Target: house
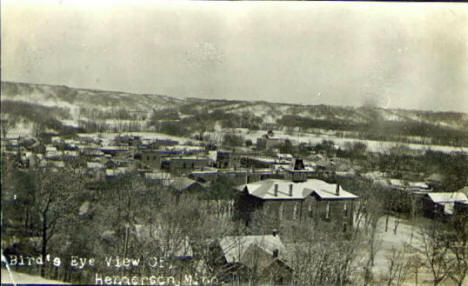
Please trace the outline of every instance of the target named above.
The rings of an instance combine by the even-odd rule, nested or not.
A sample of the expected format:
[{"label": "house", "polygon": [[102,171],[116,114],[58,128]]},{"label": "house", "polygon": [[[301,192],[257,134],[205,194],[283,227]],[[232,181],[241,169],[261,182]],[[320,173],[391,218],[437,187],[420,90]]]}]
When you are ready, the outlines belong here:
[{"label": "house", "polygon": [[236,204],[238,218],[244,220],[247,226],[252,220],[255,212],[259,211],[265,216],[270,218],[277,224],[283,220],[298,220],[302,222],[318,222],[319,220],[330,221],[338,221],[344,224],[344,228],[352,227],[354,202],[359,197],[346,191],[338,184],[330,184],[320,180],[312,179],[306,181],[296,182],[288,180],[274,179],[270,179],[262,181],[241,185],[235,188],[241,193]]},{"label": "house", "polygon": [[463,204],[468,203],[468,199],[467,195],[461,192],[432,192],[426,194],[423,198],[423,211],[425,216],[431,218],[443,217],[449,215],[453,215],[454,213],[455,204],[457,202],[458,208],[463,207]]},{"label": "house", "polygon": [[288,284],[292,279],[293,270],[286,260],[286,249],[278,235],[274,233],[270,235],[259,235],[227,236],[222,238],[212,249],[212,264],[219,269],[226,270],[221,274],[222,280],[229,281],[251,282],[272,285]]}]

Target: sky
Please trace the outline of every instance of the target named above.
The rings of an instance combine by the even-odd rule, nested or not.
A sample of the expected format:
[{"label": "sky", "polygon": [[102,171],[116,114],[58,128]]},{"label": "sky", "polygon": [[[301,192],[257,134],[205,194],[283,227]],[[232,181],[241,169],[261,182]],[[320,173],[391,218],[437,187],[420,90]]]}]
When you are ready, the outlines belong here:
[{"label": "sky", "polygon": [[303,2],[231,2],[139,1],[1,0],[1,80],[65,85],[75,87],[143,93],[163,94],[168,96],[271,101],[299,104],[327,104],[349,106],[367,105],[394,108],[468,112],[468,3],[389,3],[363,2],[359,3]]}]

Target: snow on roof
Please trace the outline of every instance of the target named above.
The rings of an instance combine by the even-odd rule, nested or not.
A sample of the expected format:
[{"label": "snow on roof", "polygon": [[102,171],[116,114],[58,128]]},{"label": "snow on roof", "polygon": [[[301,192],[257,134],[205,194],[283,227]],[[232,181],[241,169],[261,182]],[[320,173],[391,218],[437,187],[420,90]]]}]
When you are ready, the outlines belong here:
[{"label": "snow on roof", "polygon": [[[274,179],[269,179],[253,183],[245,184],[237,187],[238,190],[244,190],[246,187],[249,194],[264,200],[274,200],[278,199],[283,200],[302,200],[313,193],[314,193],[319,197],[324,200],[349,199],[357,199],[357,196],[344,190],[340,187],[340,191],[338,195],[336,193],[336,184],[329,184],[323,181],[314,179],[308,180],[304,182],[294,182],[286,180]],[[275,187],[277,185],[277,194],[275,197]],[[292,195],[290,192],[291,185],[292,187]]]},{"label": "snow on roof", "polygon": [[428,193],[429,198],[434,202],[437,203],[446,203],[458,201],[468,201],[468,199],[467,195],[461,192],[431,192],[433,193]]},{"label": "snow on roof", "polygon": [[432,174],[425,179],[426,181],[435,182],[442,182],[443,178],[444,177],[440,174],[438,173],[434,173]]},{"label": "snow on roof", "polygon": [[409,186],[413,188],[428,189],[429,187],[426,183],[422,182],[409,182]]},{"label": "snow on roof", "polygon": [[247,235],[245,236],[226,236],[220,240],[220,245],[226,259],[228,263],[234,263],[241,262],[245,263],[245,255],[250,247],[256,246],[272,256],[275,251],[278,251],[278,257],[283,257],[286,253],[286,249],[280,239],[279,235]]},{"label": "snow on roof", "polygon": [[[246,187],[249,194],[258,198],[266,200],[284,199],[295,200],[302,200],[312,193],[312,190],[307,189],[304,187],[304,183],[296,183],[286,180],[272,179],[261,181],[244,185],[238,187],[238,189],[242,190]],[[290,196],[289,190],[291,184],[292,186],[292,193]],[[276,197],[275,194],[275,188],[276,184],[278,189]]]},{"label": "snow on roof", "polygon": [[320,180],[312,179],[314,180],[309,180],[304,183],[310,183],[309,189],[310,187],[315,194],[324,200],[331,200],[352,199],[350,200],[358,199],[359,197],[349,192],[344,190],[341,186],[338,185],[339,189],[339,193],[337,194],[337,184],[330,184]]},{"label": "snow on roof", "polygon": [[454,192],[448,193],[449,192],[444,193],[442,192],[434,193],[436,192],[432,193],[427,194],[432,201],[437,204],[443,207],[444,211],[445,214],[452,215],[454,212],[454,208],[455,202],[459,202],[468,203],[468,199],[467,195],[461,192]]}]

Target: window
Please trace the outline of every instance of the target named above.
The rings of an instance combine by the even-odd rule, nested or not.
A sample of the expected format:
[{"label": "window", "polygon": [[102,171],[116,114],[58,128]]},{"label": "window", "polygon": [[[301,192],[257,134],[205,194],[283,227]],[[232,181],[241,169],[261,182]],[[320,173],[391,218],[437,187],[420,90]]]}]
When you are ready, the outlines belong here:
[{"label": "window", "polygon": [[282,220],[283,216],[283,205],[284,204],[280,203],[279,210],[279,219]]},{"label": "window", "polygon": [[297,203],[294,204],[293,215],[293,220],[296,220],[297,216]]},{"label": "window", "polygon": [[325,214],[325,219],[327,219],[327,221],[330,217],[329,218],[330,212],[330,206],[329,202],[327,202]]}]

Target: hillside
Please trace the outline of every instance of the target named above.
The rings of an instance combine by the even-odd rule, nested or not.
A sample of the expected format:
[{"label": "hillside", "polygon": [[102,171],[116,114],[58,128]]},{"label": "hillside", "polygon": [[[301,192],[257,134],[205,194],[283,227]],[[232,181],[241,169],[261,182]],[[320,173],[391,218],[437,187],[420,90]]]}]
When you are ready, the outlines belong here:
[{"label": "hillside", "polygon": [[330,134],[343,137],[389,141],[407,142],[456,146],[468,146],[468,114],[456,112],[440,112],[394,109],[386,109],[375,107],[348,107],[321,105],[299,105],[275,103],[260,101],[215,100],[193,98],[181,99],[155,94],[134,94],[121,92],[71,88],[70,87],[22,83],[2,82],[2,114],[9,119],[9,135],[19,133],[26,134],[37,128],[38,122],[43,130],[54,130],[60,133],[76,131],[81,132],[112,131],[157,131],[179,136],[188,136],[214,130],[233,128],[247,128],[253,130],[281,130],[289,132],[302,132],[318,134]]}]

